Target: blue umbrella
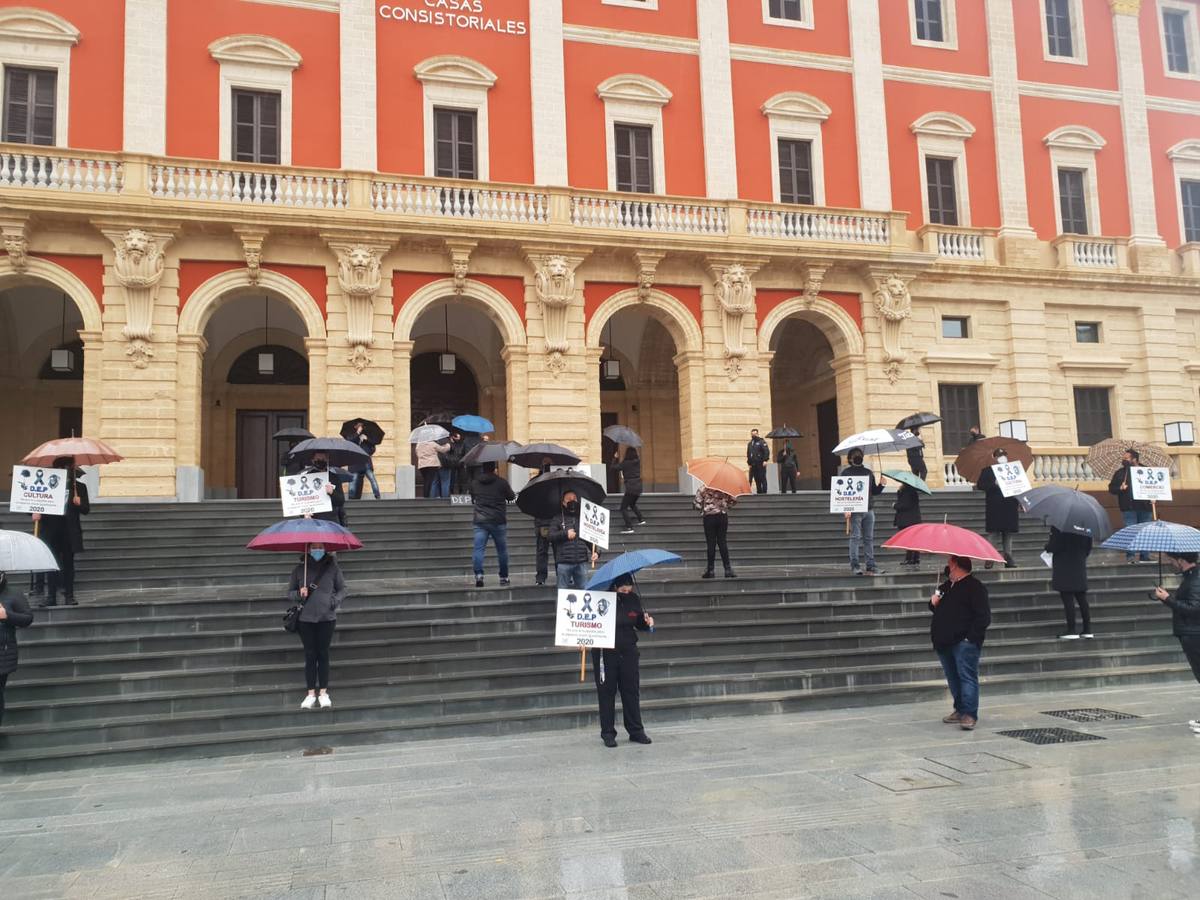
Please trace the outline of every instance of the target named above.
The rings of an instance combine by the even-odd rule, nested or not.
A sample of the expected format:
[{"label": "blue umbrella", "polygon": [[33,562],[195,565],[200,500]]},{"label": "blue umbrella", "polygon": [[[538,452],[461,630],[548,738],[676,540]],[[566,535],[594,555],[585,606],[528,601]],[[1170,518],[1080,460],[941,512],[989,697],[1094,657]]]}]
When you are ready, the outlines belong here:
[{"label": "blue umbrella", "polygon": [[1160,552],[1171,553],[1200,552],[1200,530],[1184,525],[1162,521],[1153,521],[1129,526],[1118,531],[1102,544],[1104,548],[1122,550],[1130,553],[1145,552]]},{"label": "blue umbrella", "polygon": [[488,434],[494,432],[495,426],[488,419],[475,415],[461,415],[454,418],[451,424],[456,428],[460,430],[480,434]]},{"label": "blue umbrella", "polygon": [[587,584],[586,589],[595,589],[608,586],[616,579],[624,575],[634,574],[644,568],[664,563],[680,561],[680,556],[661,549],[644,549],[624,553],[610,561],[597,570]]}]

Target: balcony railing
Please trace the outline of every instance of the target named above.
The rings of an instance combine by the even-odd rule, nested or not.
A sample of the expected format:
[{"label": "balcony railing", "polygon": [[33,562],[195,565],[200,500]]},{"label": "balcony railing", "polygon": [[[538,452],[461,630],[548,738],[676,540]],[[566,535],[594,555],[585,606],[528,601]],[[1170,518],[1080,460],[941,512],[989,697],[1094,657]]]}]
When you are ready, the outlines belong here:
[{"label": "balcony railing", "polygon": [[641,199],[635,196],[574,195],[571,199],[571,224],[580,227],[656,233],[725,236],[730,233],[728,208],[724,205],[695,203],[669,200]]},{"label": "balcony railing", "polygon": [[349,204],[348,180],[342,177],[284,169],[268,169],[248,167],[211,167],[199,165],[172,165],[152,164],[150,168],[149,189],[152,196],[167,199],[323,209],[345,209]]},{"label": "balcony railing", "polygon": [[1128,268],[1127,240],[1122,238],[1112,238],[1083,235],[1063,235],[1055,239],[1052,243],[1058,255],[1059,266],[1063,268],[1113,270],[1123,270]]},{"label": "balcony railing", "polygon": [[934,254],[941,260],[952,262],[996,263],[996,241],[995,232],[988,229],[979,229],[939,225],[926,225],[917,232],[925,251]]},{"label": "balcony railing", "polygon": [[888,215],[839,210],[751,205],[747,212],[747,231],[750,236],[791,240],[804,240],[821,242],[876,245],[888,245],[892,240],[892,221]]},{"label": "balcony railing", "polygon": [[27,188],[90,193],[116,194],[122,192],[124,169],[121,161],[109,157],[75,156],[51,150],[45,152],[30,148],[13,151],[0,150],[0,188]]},{"label": "balcony railing", "polygon": [[541,192],[518,189],[502,189],[460,182],[438,184],[397,181],[373,180],[371,186],[371,204],[374,211],[426,217],[443,217],[526,224],[544,224],[550,220],[549,195]]}]

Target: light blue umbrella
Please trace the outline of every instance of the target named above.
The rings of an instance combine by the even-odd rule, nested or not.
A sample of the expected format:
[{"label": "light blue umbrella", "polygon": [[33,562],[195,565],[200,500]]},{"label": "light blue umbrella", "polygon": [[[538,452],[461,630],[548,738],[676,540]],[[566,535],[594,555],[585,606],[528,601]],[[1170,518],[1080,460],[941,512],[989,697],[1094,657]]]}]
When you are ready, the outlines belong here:
[{"label": "light blue umbrella", "polygon": [[886,477],[910,486],[921,492],[932,495],[932,491],[924,480],[918,476],[910,472],[901,470],[886,470],[882,474]]},{"label": "light blue umbrella", "polygon": [[456,428],[460,430],[480,434],[488,434],[494,432],[495,428],[492,422],[480,416],[474,415],[461,415],[454,418],[451,424]]},{"label": "light blue umbrella", "polygon": [[665,563],[681,561],[681,556],[661,549],[642,549],[624,553],[610,561],[595,572],[587,584],[586,589],[606,588],[613,581],[621,576],[633,574],[644,568]]},{"label": "light blue umbrella", "polygon": [[1118,531],[1101,545],[1107,549],[1123,550],[1129,553],[1152,552],[1179,553],[1200,552],[1200,530],[1184,525],[1162,521],[1153,521],[1129,526]]}]

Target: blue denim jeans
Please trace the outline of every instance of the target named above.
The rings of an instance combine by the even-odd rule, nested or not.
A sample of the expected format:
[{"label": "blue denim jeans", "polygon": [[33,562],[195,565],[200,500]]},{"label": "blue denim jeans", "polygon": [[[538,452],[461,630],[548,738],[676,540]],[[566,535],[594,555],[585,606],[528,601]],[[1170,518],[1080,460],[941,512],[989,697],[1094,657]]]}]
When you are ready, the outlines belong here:
[{"label": "blue denim jeans", "polygon": [[368,479],[372,487],[375,499],[380,499],[380,489],[373,468],[368,468],[363,472],[355,473],[351,494],[351,499],[356,500],[361,499],[364,479]]},{"label": "blue denim jeans", "polygon": [[556,565],[557,587],[562,588],[585,588],[587,567],[585,563],[572,564],[568,563],[558,563]]},{"label": "blue denim jeans", "polygon": [[936,648],[954,703],[954,711],[978,719],[979,691],[978,672],[981,649],[966,639],[954,646]]},{"label": "blue denim jeans", "polygon": [[439,468],[438,472],[432,487],[430,497],[433,498],[448,498],[450,495],[450,486],[452,470],[447,468]]},{"label": "blue denim jeans", "polygon": [[851,515],[851,528],[849,540],[849,558],[851,569],[857,571],[860,567],[860,548],[864,550],[867,570],[874,571],[876,567],[873,544],[874,536],[875,514],[874,509],[864,513],[855,513]]},{"label": "blue denim jeans", "polygon": [[507,544],[507,524],[474,524],[473,570],[476,576],[482,576],[484,569],[484,557],[486,545],[489,538],[494,542],[499,560],[499,578],[504,579],[508,578],[509,572],[509,560]]},{"label": "blue denim jeans", "polygon": [[[1141,511],[1127,510],[1121,512],[1123,523],[1126,527],[1133,525],[1152,521],[1153,516],[1151,511]],[[1140,553],[1140,559],[1147,561],[1151,560],[1151,555],[1147,552]],[[1135,558],[1135,554],[1127,551],[1126,556],[1127,561],[1131,561]]]}]

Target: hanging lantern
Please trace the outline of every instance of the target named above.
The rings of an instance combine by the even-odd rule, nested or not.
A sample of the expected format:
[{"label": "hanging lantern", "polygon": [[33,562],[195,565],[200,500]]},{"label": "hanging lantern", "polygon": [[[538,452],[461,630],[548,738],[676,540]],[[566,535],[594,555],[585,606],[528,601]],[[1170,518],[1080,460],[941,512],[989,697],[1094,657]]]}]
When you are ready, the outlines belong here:
[{"label": "hanging lantern", "polygon": [[258,355],[258,374],[265,376],[272,376],[275,372],[275,361],[273,352],[260,352]]},{"label": "hanging lantern", "polygon": [[445,338],[445,349],[443,353],[439,354],[439,372],[443,375],[453,375],[456,371],[456,355],[449,350],[449,334],[448,317],[449,303],[444,306]]},{"label": "hanging lantern", "polygon": [[620,380],[621,376],[620,363],[618,359],[607,359],[602,362],[602,377],[608,381],[615,381]]},{"label": "hanging lantern", "polygon": [[[58,349],[52,350],[50,360],[52,371],[59,373],[70,373],[74,371],[74,353],[63,346]],[[60,345],[66,344],[65,333],[67,302],[67,296],[64,292],[62,299],[62,322],[60,332]]]}]

